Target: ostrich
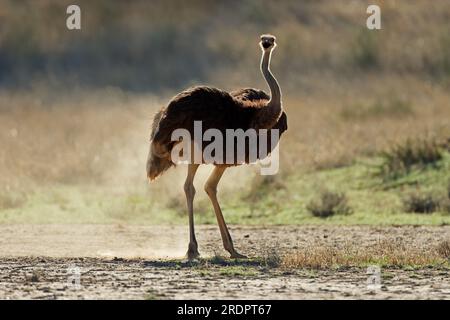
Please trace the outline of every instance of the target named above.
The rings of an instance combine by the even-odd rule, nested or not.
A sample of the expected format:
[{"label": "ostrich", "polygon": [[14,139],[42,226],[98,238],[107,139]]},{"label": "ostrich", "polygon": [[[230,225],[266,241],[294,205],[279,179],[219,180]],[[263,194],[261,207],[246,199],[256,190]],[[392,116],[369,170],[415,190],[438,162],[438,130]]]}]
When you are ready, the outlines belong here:
[{"label": "ostrich", "polygon": [[[202,127],[204,131],[210,128],[218,129],[222,134],[227,129],[267,129],[269,133],[271,129],[278,129],[280,135],[287,130],[287,118],[282,106],[281,92],[277,81],[270,71],[271,54],[276,45],[274,35],[262,35],[260,45],[262,50],[261,71],[270,89],[270,96],[261,90],[250,88],[242,89],[229,93],[219,89],[205,86],[199,86],[188,89],[176,95],[165,108],[161,109],[154,117],[150,139],[150,149],[147,162],[147,177],[152,181],[172,166],[171,151],[179,141],[171,141],[171,134],[175,129],[184,128],[192,134],[195,121],[202,121]],[[232,164],[220,164],[214,163],[214,168],[204,187],[213,205],[224,247],[230,254],[231,258],[246,258],[235,250],[233,243],[217,199],[217,186],[223,174],[227,167],[242,164],[236,162]],[[192,162],[188,164],[187,177],[184,184],[188,212],[190,240],[186,256],[190,260],[197,258],[199,254],[194,228],[194,220],[193,203],[195,192],[193,181],[199,165]],[[266,135],[268,147],[268,154],[276,147],[271,141],[271,134]],[[248,163],[248,156],[246,155],[246,163]],[[258,136],[259,141],[263,138]]]}]

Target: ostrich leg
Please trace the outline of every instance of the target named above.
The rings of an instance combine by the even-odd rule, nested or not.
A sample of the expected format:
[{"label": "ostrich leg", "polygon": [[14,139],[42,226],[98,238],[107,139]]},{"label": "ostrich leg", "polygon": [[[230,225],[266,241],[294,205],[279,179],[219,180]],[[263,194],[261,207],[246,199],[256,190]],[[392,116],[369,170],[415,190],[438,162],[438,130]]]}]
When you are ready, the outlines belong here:
[{"label": "ostrich leg", "polygon": [[224,247],[230,254],[232,258],[246,258],[246,257],[238,253],[234,248],[231,237],[226,224],[219,204],[217,198],[217,186],[226,168],[225,166],[216,166],[207,181],[205,185],[205,190],[209,197],[213,205],[220,231],[223,242]]},{"label": "ostrich leg", "polygon": [[186,256],[190,260],[197,258],[199,255],[197,242],[195,236],[194,225],[193,206],[193,202],[195,194],[195,189],[193,183],[194,177],[196,173],[199,166],[198,164],[188,164],[188,174],[184,185],[184,189],[186,196],[187,202],[187,206],[189,218],[189,224],[190,240]]}]

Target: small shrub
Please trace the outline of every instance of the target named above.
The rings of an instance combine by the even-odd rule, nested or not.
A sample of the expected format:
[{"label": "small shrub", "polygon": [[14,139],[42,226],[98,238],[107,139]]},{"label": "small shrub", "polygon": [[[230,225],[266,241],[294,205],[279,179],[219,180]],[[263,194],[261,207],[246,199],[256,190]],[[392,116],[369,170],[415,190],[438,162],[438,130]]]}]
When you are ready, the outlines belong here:
[{"label": "small shrub", "polygon": [[[450,137],[442,141],[440,146],[441,146],[442,149],[447,151],[450,152]],[[449,182],[449,189],[450,187],[450,180]]]},{"label": "small shrub", "polygon": [[447,197],[450,201],[450,180],[447,187]]},{"label": "small shrub", "polygon": [[4,193],[5,194],[0,194],[0,210],[8,209],[12,209],[21,207],[26,201],[26,197],[22,194]]},{"label": "small shrub", "polygon": [[425,59],[427,70],[433,75],[439,79],[446,79],[450,74],[450,37],[447,32],[442,36],[440,37],[439,46],[434,52],[433,50],[433,56]]},{"label": "small shrub", "polygon": [[384,160],[379,172],[385,179],[394,178],[407,174],[414,168],[423,168],[432,165],[436,165],[443,157],[442,152],[437,143],[433,140],[413,140],[409,139],[403,144],[399,144],[388,151],[381,153]]},{"label": "small shrub", "polygon": [[446,240],[439,243],[436,250],[440,256],[446,259],[450,259],[450,240]]},{"label": "small shrub", "polygon": [[351,55],[353,60],[357,67],[364,69],[368,69],[376,67],[379,65],[379,57],[378,42],[376,36],[376,34],[367,30],[365,30],[357,35],[356,39],[352,48]]},{"label": "small shrub", "polygon": [[[170,196],[166,201],[166,207],[176,212],[178,216],[184,217],[187,213],[187,207],[186,200],[185,196],[181,194],[176,196]],[[211,212],[212,208],[210,202],[208,198],[202,198],[196,199],[195,208],[195,212],[197,216],[203,216]]]},{"label": "small shrub", "polygon": [[414,193],[403,199],[404,211],[412,213],[433,213],[440,207],[439,200],[430,194],[426,194]]},{"label": "small shrub", "polygon": [[323,218],[332,216],[336,214],[344,214],[344,215],[352,213],[351,209],[348,205],[347,197],[342,193],[336,193],[328,191],[325,191],[321,193],[319,200],[313,200],[308,204],[307,209],[313,216],[319,217]]},{"label": "small shrub", "polygon": [[450,181],[449,181],[447,189],[447,193],[446,198],[443,199],[440,206],[442,211],[446,213],[450,213]]},{"label": "small shrub", "polygon": [[186,201],[184,197],[178,196],[171,196],[167,201],[166,205],[167,207],[176,211],[180,213],[180,215],[186,213]]},{"label": "small shrub", "polygon": [[440,206],[440,210],[445,213],[449,213],[450,215],[450,198],[445,198],[441,201]]},{"label": "small shrub", "polygon": [[241,196],[242,200],[256,202],[262,199],[267,197],[267,194],[271,193],[274,189],[278,190],[287,188],[283,180],[279,175],[255,175],[250,184],[250,190],[246,193]]},{"label": "small shrub", "polygon": [[267,267],[271,268],[275,268],[279,266],[281,263],[282,259],[278,252],[275,250],[269,250],[271,251],[267,251],[263,256],[263,264]]}]

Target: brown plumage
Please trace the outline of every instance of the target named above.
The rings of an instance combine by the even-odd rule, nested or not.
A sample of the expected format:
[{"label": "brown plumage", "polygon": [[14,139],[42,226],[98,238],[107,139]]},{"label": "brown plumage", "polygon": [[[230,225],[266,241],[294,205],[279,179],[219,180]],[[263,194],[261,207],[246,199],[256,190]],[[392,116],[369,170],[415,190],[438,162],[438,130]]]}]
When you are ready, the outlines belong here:
[{"label": "brown plumage", "polygon": [[[226,129],[241,129],[245,131],[249,129],[267,129],[267,153],[259,155],[259,146],[262,141],[262,136],[258,135],[257,154],[264,158],[277,146],[271,140],[271,129],[278,129],[280,135],[287,130],[287,117],[282,108],[280,89],[276,80],[271,73],[269,68],[271,53],[275,46],[275,37],[268,35],[262,35],[260,44],[263,51],[263,56],[261,62],[261,70],[271,90],[270,96],[261,90],[249,88],[237,90],[230,93],[219,89],[206,86],[199,86],[188,89],[176,95],[165,108],[161,109],[154,117],[150,138],[151,142],[149,156],[147,162],[147,175],[149,179],[153,180],[174,165],[171,158],[171,151],[179,141],[171,141],[172,131],[182,128],[188,130],[193,140],[194,134],[194,121],[202,121],[202,134],[209,129],[218,129],[224,138],[224,148],[225,146]],[[234,162],[227,164],[215,164],[216,168],[204,188],[210,197],[217,217],[225,249],[229,251],[232,257],[242,257],[235,250],[216,197],[216,187],[226,167],[241,164],[235,157]],[[199,164],[190,164],[188,170],[188,176],[185,183],[185,189],[189,213],[190,231],[190,241],[187,255],[190,259],[198,256],[197,243],[195,239],[193,219],[193,199],[195,192],[192,181]],[[245,163],[249,163],[249,150],[252,146],[246,141],[245,152],[246,150]],[[203,142],[202,150],[212,142]],[[225,161],[226,150],[222,150]]]},{"label": "brown plumage", "polygon": [[[148,177],[153,180],[174,164],[171,159],[170,154],[176,142],[170,140],[174,129],[183,128],[189,131],[194,138],[194,121],[202,121],[202,133],[208,129],[213,128],[220,130],[225,138],[225,129],[259,129],[264,127],[258,120],[259,111],[266,106],[270,98],[264,91],[249,88],[237,90],[230,93],[211,87],[199,86],[182,91],[172,99],[168,106],[157,113],[154,118],[151,135],[151,152],[147,166]],[[273,127],[265,129],[275,128],[280,130],[280,136],[287,128],[287,115],[283,112]],[[267,136],[268,152],[263,158],[271,152],[275,146],[271,142],[269,129]],[[249,160],[248,155],[249,147],[247,143],[246,148],[246,164]],[[203,142],[203,148],[207,146],[211,142]],[[227,166],[238,165],[238,162]]]}]

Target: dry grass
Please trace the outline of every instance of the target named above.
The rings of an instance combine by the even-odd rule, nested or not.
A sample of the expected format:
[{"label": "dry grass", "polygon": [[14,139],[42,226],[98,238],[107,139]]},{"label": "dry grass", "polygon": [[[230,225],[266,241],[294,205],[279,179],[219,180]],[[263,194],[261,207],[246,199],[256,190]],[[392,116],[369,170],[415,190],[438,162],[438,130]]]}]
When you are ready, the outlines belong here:
[{"label": "dry grass", "polygon": [[389,96],[378,101],[368,101],[363,104],[346,106],[341,110],[341,116],[348,121],[360,121],[365,119],[384,118],[390,117],[393,118],[406,119],[413,114],[413,107],[409,101],[396,97],[389,97]]},{"label": "dry grass", "polygon": [[[71,184],[84,183],[102,183],[122,178],[120,164],[133,165],[132,158],[145,157],[147,150],[149,119],[155,107],[151,97],[134,98],[131,104],[126,95],[118,91],[105,90],[100,92],[80,93],[81,97],[55,97],[47,92],[34,92],[30,94],[16,93],[1,94],[0,122],[2,129],[0,136],[0,143],[3,151],[0,155],[0,166],[2,170],[0,177],[0,184],[16,187],[17,182],[26,185],[34,182]],[[146,101],[146,108],[143,108],[142,101]]]},{"label": "dry grass", "polygon": [[357,245],[347,245],[341,248],[334,247],[328,244],[316,244],[308,246],[297,251],[286,255],[282,258],[281,266],[287,268],[309,268],[318,269],[336,267],[340,267],[363,266],[373,264],[396,267],[411,266],[424,266],[448,263],[448,244],[442,244],[430,249],[419,248],[410,246],[406,242],[391,240],[384,240],[368,247],[364,247]]}]

